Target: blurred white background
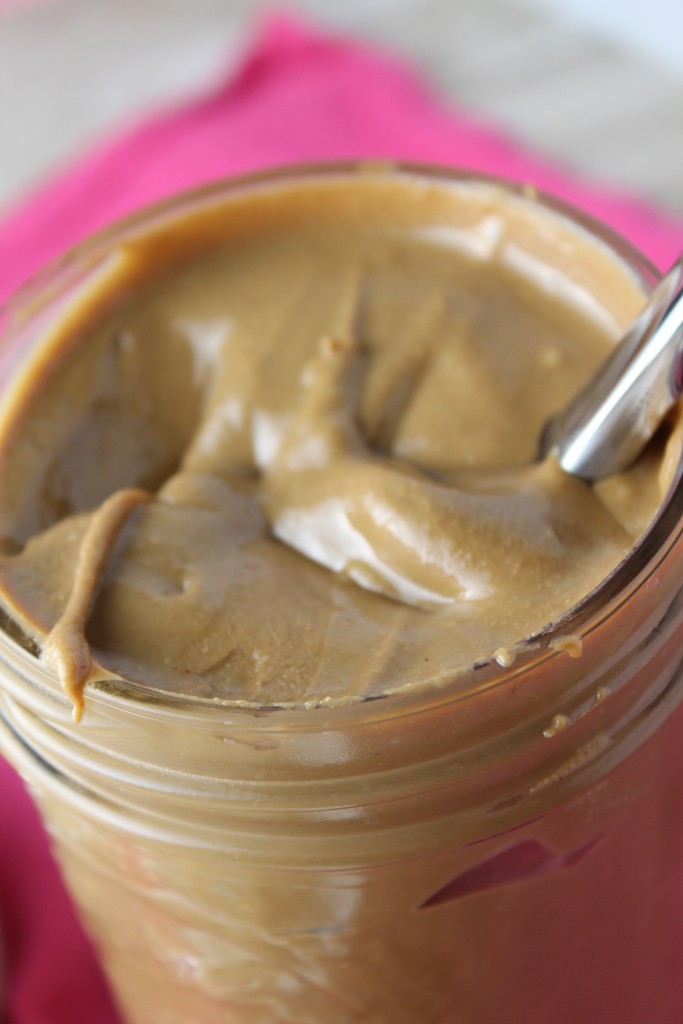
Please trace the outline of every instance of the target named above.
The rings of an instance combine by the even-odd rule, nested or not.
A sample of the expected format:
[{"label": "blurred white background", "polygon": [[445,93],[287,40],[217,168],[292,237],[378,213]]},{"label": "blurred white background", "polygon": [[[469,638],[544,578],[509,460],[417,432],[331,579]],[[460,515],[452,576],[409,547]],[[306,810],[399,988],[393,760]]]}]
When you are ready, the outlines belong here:
[{"label": "blurred white background", "polygon": [[586,29],[602,34],[647,59],[662,64],[678,78],[683,78],[683,55],[681,45],[683,38],[683,5],[675,0],[598,0],[531,0],[536,6],[556,13],[562,19]]},{"label": "blurred white background", "polygon": [[[291,0],[285,5],[327,25],[381,44],[412,61],[439,95],[594,179],[624,187],[674,211],[683,212],[683,60],[677,57],[683,33],[683,5],[669,0],[536,0]],[[196,93],[224,75],[249,37],[250,26],[263,5],[255,0],[0,0],[0,207],[5,206],[94,139],[152,109]]]}]

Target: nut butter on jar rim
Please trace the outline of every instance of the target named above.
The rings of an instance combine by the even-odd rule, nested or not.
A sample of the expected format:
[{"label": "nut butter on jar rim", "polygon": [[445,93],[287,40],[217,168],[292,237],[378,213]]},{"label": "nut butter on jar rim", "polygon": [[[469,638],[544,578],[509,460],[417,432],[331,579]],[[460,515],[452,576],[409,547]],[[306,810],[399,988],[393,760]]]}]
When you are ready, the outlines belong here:
[{"label": "nut butter on jar rim", "polygon": [[[679,1024],[683,995],[674,967],[683,943],[683,793],[679,672],[681,623],[680,438],[672,419],[633,471],[593,488],[564,478],[552,459],[534,464],[538,429],[588,376],[644,302],[658,275],[640,255],[598,223],[532,190],[444,169],[365,164],[291,168],[224,182],[160,204],[108,229],[45,270],[4,312],[0,371],[0,596],[0,749],[25,777],[48,827],[60,865],[128,1024],[326,1023],[572,1024],[581,1019]],[[63,663],[40,655],[64,613],[84,671],[71,680],[85,702],[79,723],[61,684]]]}]

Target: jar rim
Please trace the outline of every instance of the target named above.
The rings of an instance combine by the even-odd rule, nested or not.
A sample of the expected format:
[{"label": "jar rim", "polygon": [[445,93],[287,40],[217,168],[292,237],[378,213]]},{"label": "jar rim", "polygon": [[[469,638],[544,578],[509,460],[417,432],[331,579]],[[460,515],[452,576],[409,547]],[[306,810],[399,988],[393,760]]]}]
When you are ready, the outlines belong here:
[{"label": "jar rim", "polygon": [[[513,666],[504,668],[496,663],[493,655],[455,672],[448,683],[429,681],[380,694],[345,700],[266,704],[234,698],[208,698],[176,693],[112,675],[88,683],[89,701],[134,709],[139,714],[167,719],[218,714],[222,721],[233,712],[237,719],[257,715],[290,728],[320,728],[320,714],[333,715],[337,726],[346,717],[376,720],[389,714],[392,718],[454,704],[518,680],[549,660],[560,658],[563,652],[548,645],[554,636],[572,634],[583,638],[611,616],[643,582],[651,577],[683,531],[683,520],[678,510],[683,502],[683,467],[679,459],[672,483],[651,523],[624,558],[601,583],[558,618],[520,644]],[[645,291],[652,289],[661,276],[652,263],[627,239],[591,215],[541,189],[493,175],[440,165],[370,159],[289,164],[221,179],[166,197],[112,222],[47,263],[0,306],[0,324],[25,308],[32,310],[53,295],[49,287],[59,275],[85,263],[96,263],[117,240],[141,228],[159,224],[191,209],[250,190],[338,177],[387,175],[406,179],[417,178],[438,184],[490,186],[533,204],[571,223],[616,255]],[[0,655],[19,661],[50,690],[62,695],[58,680],[21,644],[0,628]],[[463,677],[472,676],[472,685],[463,685]]]}]

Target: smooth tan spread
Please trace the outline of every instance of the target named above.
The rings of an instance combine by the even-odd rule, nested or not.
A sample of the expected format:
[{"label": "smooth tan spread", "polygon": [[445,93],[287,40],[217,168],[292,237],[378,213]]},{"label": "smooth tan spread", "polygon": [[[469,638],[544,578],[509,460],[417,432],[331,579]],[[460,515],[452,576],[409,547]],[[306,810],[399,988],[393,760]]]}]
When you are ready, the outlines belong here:
[{"label": "smooth tan spread", "polygon": [[46,337],[4,406],[0,432],[0,595],[6,612],[59,674],[79,709],[86,679],[113,673],[151,686],[188,694],[271,704],[347,700],[453,678],[461,670],[531,637],[582,599],[616,567],[648,523],[666,487],[661,438],[630,473],[592,488],[534,457],[541,426],[593,372],[643,300],[637,285],[606,251],[527,199],[508,196],[492,186],[426,184],[377,173],[375,177],[275,186],[161,223],[121,245]]}]

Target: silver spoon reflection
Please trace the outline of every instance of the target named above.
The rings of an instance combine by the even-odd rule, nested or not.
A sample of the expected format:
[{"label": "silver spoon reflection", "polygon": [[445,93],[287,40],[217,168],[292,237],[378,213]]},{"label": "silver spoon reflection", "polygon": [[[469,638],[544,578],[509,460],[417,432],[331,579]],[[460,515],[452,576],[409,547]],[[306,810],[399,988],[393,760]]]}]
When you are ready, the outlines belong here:
[{"label": "silver spoon reflection", "polygon": [[546,425],[541,440],[541,456],[553,450],[560,465],[566,472],[590,481],[610,476],[628,468],[635,460],[683,391],[683,255],[654,290],[647,304],[603,366],[571,403]]}]

